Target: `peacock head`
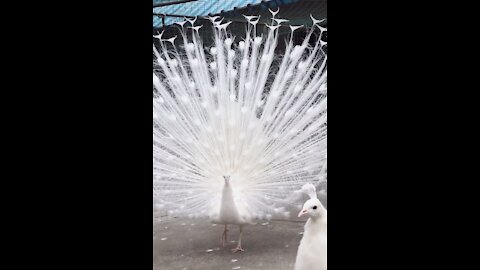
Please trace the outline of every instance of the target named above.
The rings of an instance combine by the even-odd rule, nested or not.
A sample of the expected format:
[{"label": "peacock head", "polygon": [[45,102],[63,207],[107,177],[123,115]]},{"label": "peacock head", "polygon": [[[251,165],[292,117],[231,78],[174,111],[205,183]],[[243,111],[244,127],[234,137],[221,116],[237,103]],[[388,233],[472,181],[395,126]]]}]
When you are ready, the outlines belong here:
[{"label": "peacock head", "polygon": [[309,183],[307,184],[306,184],[301,188],[300,192],[306,193],[310,198],[310,199],[305,202],[303,206],[301,211],[299,212],[298,217],[300,217],[304,215],[308,215],[309,217],[316,218],[322,217],[326,212],[326,210],[323,206],[319,199],[317,197],[316,190],[315,186]]},{"label": "peacock head", "polygon": [[228,174],[227,176],[223,176],[224,180],[225,180],[225,184],[228,185],[230,180],[230,176]]},{"label": "peacock head", "polygon": [[305,202],[301,211],[299,212],[298,217],[300,217],[304,215],[308,215],[310,217],[314,218],[318,218],[324,215],[325,211],[326,211],[322,204],[318,198],[311,198]]}]

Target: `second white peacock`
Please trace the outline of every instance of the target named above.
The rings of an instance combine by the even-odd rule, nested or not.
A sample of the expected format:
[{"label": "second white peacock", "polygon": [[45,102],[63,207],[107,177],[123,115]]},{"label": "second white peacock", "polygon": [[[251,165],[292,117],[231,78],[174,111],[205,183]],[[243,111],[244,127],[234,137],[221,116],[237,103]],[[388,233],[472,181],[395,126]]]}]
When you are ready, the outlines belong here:
[{"label": "second white peacock", "polygon": [[327,211],[317,197],[315,186],[309,183],[302,187],[301,191],[307,194],[311,198],[305,202],[301,211],[299,212],[298,217],[304,216],[305,215],[309,217],[305,225],[302,239],[298,248],[294,270],[327,270]]},{"label": "second white peacock", "polygon": [[[195,25],[195,19],[180,23],[181,38],[164,39],[160,33],[157,37],[160,45],[154,47],[154,53],[161,71],[153,74],[154,95],[153,102],[153,152],[154,200],[156,207],[167,210],[169,215],[195,217],[207,216],[212,222],[225,225],[221,240],[224,246],[227,235],[227,224],[240,225],[240,235],[237,247],[232,251],[243,251],[241,244],[243,225],[278,216],[287,217],[288,195],[306,183],[322,181],[326,173],[327,135],[327,73],[325,48],[326,44],[320,37],[312,47],[309,42],[314,32],[322,34],[327,29],[320,26],[320,21],[313,18],[313,25],[301,45],[293,45],[292,38],[299,26],[284,26],[280,24],[286,20],[274,18],[277,13],[271,11],[273,16],[266,32],[257,36],[258,17],[246,16],[248,22],[245,38],[234,37],[226,30],[229,24],[216,17],[212,18],[214,45],[207,49],[199,35],[200,25]],[[290,29],[290,39],[286,41],[286,48],[281,57],[275,54],[280,29]]]}]

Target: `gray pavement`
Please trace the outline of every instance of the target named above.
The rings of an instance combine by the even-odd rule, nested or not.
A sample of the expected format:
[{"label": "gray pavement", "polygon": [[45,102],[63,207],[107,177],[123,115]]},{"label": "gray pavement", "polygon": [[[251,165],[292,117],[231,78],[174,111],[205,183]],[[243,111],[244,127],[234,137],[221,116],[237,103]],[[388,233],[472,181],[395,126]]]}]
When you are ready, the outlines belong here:
[{"label": "gray pavement", "polygon": [[[298,206],[289,209],[291,220],[277,220],[260,222],[256,225],[244,225],[244,234],[242,240],[242,246],[246,251],[232,254],[230,250],[236,247],[239,233],[238,226],[229,225],[228,240],[228,246],[221,248],[220,239],[224,226],[211,224],[208,219],[191,219],[168,217],[163,212],[155,213],[153,247],[153,258],[154,270],[219,270],[228,269],[251,270],[293,270],[297,249],[301,239],[306,218],[297,220],[296,216],[303,203],[299,202]],[[327,193],[319,193],[318,198],[327,209]]]},{"label": "gray pavement", "polygon": [[213,225],[206,219],[182,219],[173,218],[154,224],[154,240],[153,244],[154,270],[201,270],[234,269],[247,270],[251,269],[260,270],[264,269],[287,270],[293,270],[297,249],[302,236],[305,220],[283,221],[267,221],[254,225],[245,225],[242,246],[246,251],[232,254],[230,250],[235,247],[238,239],[238,226],[229,225],[228,240],[228,246],[221,248],[220,243],[220,238],[223,231],[223,225]]}]

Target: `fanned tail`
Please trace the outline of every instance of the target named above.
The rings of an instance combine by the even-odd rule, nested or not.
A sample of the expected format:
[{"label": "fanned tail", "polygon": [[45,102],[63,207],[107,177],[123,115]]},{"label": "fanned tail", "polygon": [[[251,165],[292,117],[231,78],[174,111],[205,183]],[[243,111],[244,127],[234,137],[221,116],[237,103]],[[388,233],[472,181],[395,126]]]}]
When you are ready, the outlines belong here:
[{"label": "fanned tail", "polygon": [[[309,46],[308,41],[318,26],[317,20],[302,44],[294,46],[292,37],[288,42],[283,57],[275,56],[281,20],[273,19],[268,31],[264,35],[256,36],[257,17],[246,17],[249,21],[245,38],[240,41],[227,32],[228,23],[212,18],[214,29],[214,45],[205,50],[194,20],[181,25],[180,35],[176,38],[163,39],[161,34],[157,36],[160,45],[153,50],[161,72],[153,74],[154,95],[153,104],[153,152],[154,196],[157,206],[168,210],[170,214],[194,217],[218,215],[224,175],[230,175],[234,188],[236,204],[243,215],[252,221],[277,215],[286,215],[285,205],[289,205],[285,199],[294,190],[309,182],[315,183],[326,174],[327,132],[327,57],[323,50],[325,43],[319,38],[314,46]],[[291,27],[292,36],[297,27]],[[176,45],[182,43],[182,47]]]}]

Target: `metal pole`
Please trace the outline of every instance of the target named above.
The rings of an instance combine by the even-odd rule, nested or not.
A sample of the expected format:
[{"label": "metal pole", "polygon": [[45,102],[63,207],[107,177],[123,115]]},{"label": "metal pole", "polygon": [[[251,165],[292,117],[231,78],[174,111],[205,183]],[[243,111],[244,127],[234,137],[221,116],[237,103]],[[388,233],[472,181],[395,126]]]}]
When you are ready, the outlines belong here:
[{"label": "metal pole", "polygon": [[185,3],[195,1],[199,1],[197,0],[179,0],[179,1],[164,3],[154,4],[153,7],[154,8],[166,6],[172,5]]}]

